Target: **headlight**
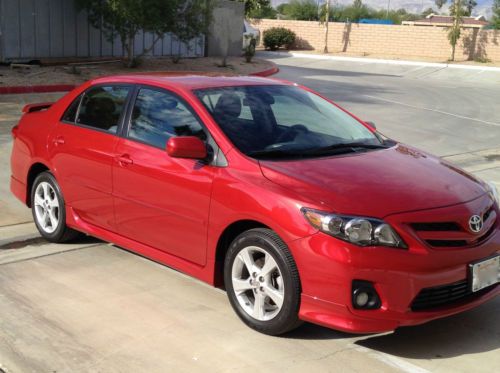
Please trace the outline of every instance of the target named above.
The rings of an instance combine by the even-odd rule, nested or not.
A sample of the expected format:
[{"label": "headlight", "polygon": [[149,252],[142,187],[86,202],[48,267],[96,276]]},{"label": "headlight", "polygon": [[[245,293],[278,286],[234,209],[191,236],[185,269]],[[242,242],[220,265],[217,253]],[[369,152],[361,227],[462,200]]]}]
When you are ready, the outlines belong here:
[{"label": "headlight", "polygon": [[496,205],[500,205],[500,200],[498,191],[494,183],[490,182],[486,182],[486,184],[488,192],[493,200],[498,204]]},{"label": "headlight", "polygon": [[325,233],[345,241],[361,246],[385,246],[401,248],[407,248],[406,244],[393,229],[390,225],[381,220],[371,218],[347,216],[344,215],[330,214],[326,212],[305,208],[300,209],[305,217],[311,225]]}]

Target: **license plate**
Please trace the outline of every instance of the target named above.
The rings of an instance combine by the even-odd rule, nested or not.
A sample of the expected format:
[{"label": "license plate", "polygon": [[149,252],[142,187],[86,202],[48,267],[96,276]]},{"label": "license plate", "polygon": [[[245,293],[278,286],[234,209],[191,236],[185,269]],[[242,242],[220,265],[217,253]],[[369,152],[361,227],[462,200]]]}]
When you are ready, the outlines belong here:
[{"label": "license plate", "polygon": [[471,288],[472,292],[476,292],[487,287],[495,284],[500,282],[500,255],[499,255],[473,263],[469,264],[471,275],[471,282],[472,280]]}]

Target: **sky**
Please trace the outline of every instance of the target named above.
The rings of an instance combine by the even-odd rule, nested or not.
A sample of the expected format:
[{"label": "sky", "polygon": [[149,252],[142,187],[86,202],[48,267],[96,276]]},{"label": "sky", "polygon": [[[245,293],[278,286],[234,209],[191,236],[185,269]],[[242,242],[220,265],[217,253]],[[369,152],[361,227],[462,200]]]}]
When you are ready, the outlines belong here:
[{"label": "sky", "polygon": [[[388,1],[390,1],[390,8],[395,9],[404,8],[408,11],[418,13],[430,7],[432,7],[437,10],[434,0],[362,0],[365,4],[375,8],[381,8],[386,9],[387,7]],[[476,0],[478,6],[473,10],[473,15],[483,15],[487,17],[491,16],[491,8],[493,0]],[[347,5],[352,4],[353,0],[330,0],[331,4]],[[273,7],[283,3],[289,2],[289,0],[271,0]],[[319,0],[320,2],[324,2],[324,0]],[[449,3],[452,0],[448,0]]]}]

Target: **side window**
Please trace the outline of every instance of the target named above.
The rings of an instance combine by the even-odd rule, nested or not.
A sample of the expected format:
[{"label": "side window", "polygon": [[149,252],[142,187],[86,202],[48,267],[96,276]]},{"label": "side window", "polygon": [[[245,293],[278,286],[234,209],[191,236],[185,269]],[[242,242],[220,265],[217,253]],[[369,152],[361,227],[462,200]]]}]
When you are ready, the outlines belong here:
[{"label": "side window", "polygon": [[73,123],[75,122],[78,109],[82,95],[81,95],[76,98],[66,110],[62,118],[62,121]]},{"label": "side window", "polygon": [[118,86],[100,86],[87,90],[82,99],[76,123],[113,133],[117,132],[120,118],[126,102],[130,87]]},{"label": "side window", "polygon": [[173,136],[196,136],[205,141],[206,135],[198,120],[184,103],[174,95],[168,92],[145,88],[141,88],[137,96],[133,109],[128,137],[138,140],[159,148],[165,148],[168,139]]}]

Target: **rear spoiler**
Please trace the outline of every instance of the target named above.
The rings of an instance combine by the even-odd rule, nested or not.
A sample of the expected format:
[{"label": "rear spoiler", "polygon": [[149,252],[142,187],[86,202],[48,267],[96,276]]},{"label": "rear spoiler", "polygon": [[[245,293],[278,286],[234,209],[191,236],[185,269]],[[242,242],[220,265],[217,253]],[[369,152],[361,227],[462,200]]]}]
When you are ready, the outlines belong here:
[{"label": "rear spoiler", "polygon": [[51,107],[54,103],[55,102],[44,102],[46,103],[29,104],[24,106],[22,110],[23,113],[31,113],[33,112],[45,110]]}]

